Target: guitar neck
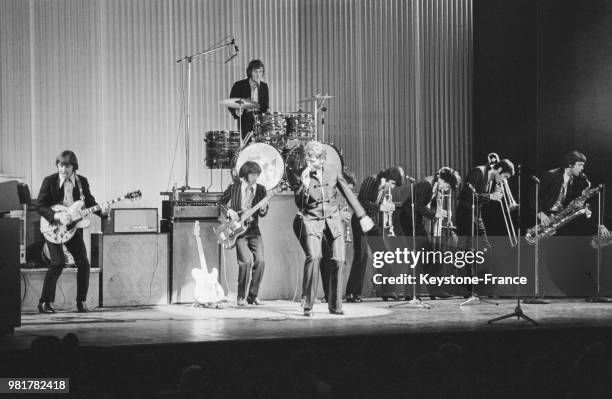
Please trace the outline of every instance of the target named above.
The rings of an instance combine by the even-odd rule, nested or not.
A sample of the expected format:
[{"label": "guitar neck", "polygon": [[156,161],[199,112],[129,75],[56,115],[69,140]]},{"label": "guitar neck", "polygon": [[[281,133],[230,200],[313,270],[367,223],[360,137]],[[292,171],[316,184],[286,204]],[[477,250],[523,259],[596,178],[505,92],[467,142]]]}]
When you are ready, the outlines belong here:
[{"label": "guitar neck", "polygon": [[242,219],[245,220],[249,218],[262,207],[264,206],[265,202],[269,199],[275,194],[275,190],[272,190],[267,194],[265,198],[260,201],[254,206],[246,211],[242,214]]},{"label": "guitar neck", "polygon": [[80,211],[81,216],[85,217],[91,214],[100,210],[104,207],[123,200],[127,197],[123,196],[114,199],[110,201],[100,204],[94,206]]}]

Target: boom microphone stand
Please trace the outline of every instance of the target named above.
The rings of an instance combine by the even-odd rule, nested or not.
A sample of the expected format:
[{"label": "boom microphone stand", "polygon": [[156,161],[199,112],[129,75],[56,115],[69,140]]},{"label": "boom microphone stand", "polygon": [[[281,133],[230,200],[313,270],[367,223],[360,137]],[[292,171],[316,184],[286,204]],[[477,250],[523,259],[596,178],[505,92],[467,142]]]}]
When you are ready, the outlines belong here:
[{"label": "boom microphone stand", "polygon": [[535,220],[535,252],[535,267],[534,272],[535,286],[534,297],[531,299],[525,299],[522,303],[529,304],[549,304],[549,302],[543,300],[544,294],[539,295],[539,245],[538,228],[538,218],[539,200],[540,180],[534,176],[530,176],[534,181],[536,185],[535,200],[535,207],[536,211]]},{"label": "boom microphone stand", "polygon": [[[186,109],[185,113],[186,117],[185,130],[185,160],[186,164],[185,171],[185,185],[180,189],[183,191],[190,188],[188,183],[189,175],[189,162],[190,148],[189,144],[190,138],[190,108],[191,86],[191,68],[193,59],[200,57],[219,50],[233,45],[237,53],[237,47],[235,43],[235,38],[230,41],[222,44],[216,45],[206,50],[176,60],[176,63],[186,63],[187,67],[187,96],[185,105]],[[226,62],[232,59],[235,55],[226,60]]]},{"label": "boom microphone stand", "polygon": [[[520,228],[521,212],[521,165],[519,164],[517,165],[518,185],[518,219],[519,223],[517,237],[517,277],[520,277],[521,253],[521,232]],[[509,318],[516,317],[519,321],[521,318],[538,326],[540,325],[534,320],[525,315],[522,310],[521,305],[520,286],[521,285],[517,284],[517,304],[515,308],[514,312],[489,320],[487,324],[491,324],[497,321],[503,320]]]},{"label": "boom microphone stand", "polygon": [[[412,275],[413,279],[412,284],[412,299],[406,303],[402,303],[388,306],[391,308],[396,307],[405,306],[407,305],[412,307],[429,309],[432,307],[425,303],[421,299],[417,297],[416,292],[416,263],[412,269]],[[410,181],[411,193],[411,199],[412,197],[411,206],[412,230],[412,250],[415,251],[416,249],[416,239],[415,218],[414,193],[414,185],[415,179],[411,177],[407,176],[405,177]]]}]

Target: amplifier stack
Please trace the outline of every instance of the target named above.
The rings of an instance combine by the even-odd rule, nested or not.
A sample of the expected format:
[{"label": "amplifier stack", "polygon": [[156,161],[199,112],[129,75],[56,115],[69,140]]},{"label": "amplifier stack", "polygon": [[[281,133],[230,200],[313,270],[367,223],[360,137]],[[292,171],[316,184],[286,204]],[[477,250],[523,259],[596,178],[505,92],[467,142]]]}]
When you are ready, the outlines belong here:
[{"label": "amplifier stack", "polygon": [[161,231],[169,233],[170,239],[170,269],[169,278],[171,303],[190,303],[196,301],[193,295],[194,289],[194,283],[191,273],[191,269],[200,267],[200,262],[194,230],[194,225],[197,220],[200,225],[200,238],[203,245],[205,257],[209,270],[215,267],[220,270],[220,261],[221,251],[212,228],[218,224],[220,214],[218,203],[221,198],[222,193],[213,193],[197,191],[174,191],[172,192],[162,192],[161,195],[167,195],[169,199],[162,201],[162,210]]}]

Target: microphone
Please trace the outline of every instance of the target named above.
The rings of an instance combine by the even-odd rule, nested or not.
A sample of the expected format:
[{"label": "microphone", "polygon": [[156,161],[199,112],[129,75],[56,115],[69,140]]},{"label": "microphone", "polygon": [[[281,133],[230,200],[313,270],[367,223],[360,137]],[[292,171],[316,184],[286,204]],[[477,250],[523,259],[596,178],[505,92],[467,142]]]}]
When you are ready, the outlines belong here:
[{"label": "microphone", "polygon": [[416,180],[416,179],[408,175],[405,175],[405,179],[409,182],[415,182]]},{"label": "microphone", "polygon": [[536,175],[531,175],[530,177],[536,184],[540,184],[540,179],[535,176]]},{"label": "microphone", "polygon": [[320,109],[321,112],[326,112],[328,108],[326,106],[322,106]]},{"label": "microphone", "polygon": [[468,188],[474,193],[476,193],[476,189],[474,187],[471,183],[467,183]]},{"label": "microphone", "polygon": [[227,44],[228,46],[233,45],[234,47],[235,53],[227,59],[224,63],[227,63],[237,56],[237,55],[239,51],[237,44],[236,46],[235,38],[232,38],[231,42],[230,42]]}]

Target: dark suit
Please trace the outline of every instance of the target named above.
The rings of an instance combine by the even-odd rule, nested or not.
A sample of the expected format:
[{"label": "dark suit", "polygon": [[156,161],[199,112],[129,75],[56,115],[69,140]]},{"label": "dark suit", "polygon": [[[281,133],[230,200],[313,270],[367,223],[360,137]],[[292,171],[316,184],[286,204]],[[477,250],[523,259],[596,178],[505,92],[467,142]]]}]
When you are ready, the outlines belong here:
[{"label": "dark suit", "polygon": [[[64,244],[72,255],[78,268],[77,277],[77,301],[85,301],[88,290],[90,267],[83,238],[82,230],[78,229],[74,237]],[[40,189],[37,204],[39,214],[50,222],[53,222],[55,213],[51,208],[55,205],[62,204],[64,195],[63,190],[59,185],[60,180],[59,174],[55,173],[45,178]],[[56,283],[65,265],[65,256],[61,244],[55,244],[47,241],[50,255],[50,265],[45,277],[40,302],[53,302],[55,298]],[[80,183],[86,208],[97,205],[95,199],[91,193],[87,179],[79,175],[72,191],[74,201],[81,200],[81,192],[78,187]],[[98,216],[102,214],[97,211]]]},{"label": "dark suit", "polygon": [[[382,236],[380,212],[379,189],[381,180],[374,175],[368,177],[362,182],[358,196],[358,200],[366,211],[368,216],[374,221],[374,228],[365,233],[360,229],[355,228],[360,225],[358,220],[354,215],[351,221],[354,236],[353,245],[354,257],[346,289],[346,295],[361,295],[365,270],[368,260],[368,246],[372,252],[388,251]],[[380,289],[380,296],[390,296],[394,294],[394,286],[390,284],[381,284]],[[392,272],[390,265],[385,265],[380,269],[381,274],[386,277],[391,276]]]},{"label": "dark suit", "polygon": [[474,168],[469,172],[462,189],[460,192],[456,215],[457,223],[457,233],[464,241],[464,248],[473,247],[475,246],[472,240],[472,191],[469,186],[471,184],[474,188],[476,192],[476,206],[474,210],[475,214],[474,224],[475,234],[481,241],[480,249],[489,248],[490,244],[487,235],[481,212],[483,205],[489,201],[489,193],[487,192],[488,180],[488,172],[489,170],[487,166],[482,165]]},{"label": "dark suit", "polygon": [[[230,98],[236,98],[251,99],[251,86],[248,78],[241,80],[234,83],[230,93]],[[258,87],[258,93],[259,113],[267,113],[269,109],[269,94],[268,85],[261,81]],[[250,112],[243,111],[243,113],[240,121],[244,138],[248,132],[253,131],[254,121],[254,113],[249,111]],[[232,108],[228,109],[234,118],[234,119],[238,121],[238,117],[237,110]]]},{"label": "dark suit", "polygon": [[295,193],[296,204],[303,216],[304,240],[302,245],[306,254],[306,261],[304,266],[303,287],[303,294],[305,298],[304,309],[312,309],[314,302],[317,288],[315,281],[324,255],[327,259],[322,263],[328,267],[323,272],[327,274],[324,279],[328,285],[327,289],[328,307],[330,311],[341,311],[342,303],[340,291],[342,286],[342,271],[345,261],[345,249],[344,238],[345,228],[342,222],[339,208],[342,204],[341,195],[345,197],[348,203],[355,213],[358,219],[366,215],[365,211],[350,189],[340,170],[333,168],[323,169],[321,181],[313,171],[310,176],[310,184],[308,188],[302,184]]},{"label": "dark suit", "polygon": [[[258,296],[259,287],[264,274],[265,264],[263,243],[258,225],[259,217],[264,217],[267,212],[267,208],[255,213],[247,231],[236,240],[237,259],[239,267],[238,282],[238,298],[245,298],[249,267],[252,263],[252,270],[251,283],[249,289],[248,298],[252,299]],[[239,213],[242,211],[242,181],[228,185],[219,202],[222,206],[228,204],[230,208]],[[265,198],[267,193],[264,186],[257,184],[251,206],[255,205]]]},{"label": "dark suit", "polygon": [[[535,185],[531,188],[529,197],[532,214],[543,212],[549,217],[555,213],[552,209],[558,199],[564,181],[563,176],[565,171],[561,168],[557,168],[545,172],[542,176],[540,185],[538,210],[535,207]],[[580,196],[583,190],[587,188],[588,184],[585,176],[579,176],[569,179],[565,199],[562,201],[561,208],[565,208],[570,202]],[[584,218],[574,221],[560,229],[557,235],[579,235],[585,231],[586,222]],[[585,234],[591,234],[587,226]]]}]

